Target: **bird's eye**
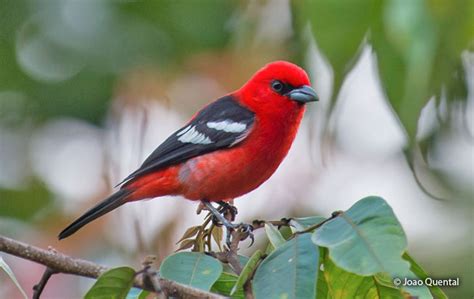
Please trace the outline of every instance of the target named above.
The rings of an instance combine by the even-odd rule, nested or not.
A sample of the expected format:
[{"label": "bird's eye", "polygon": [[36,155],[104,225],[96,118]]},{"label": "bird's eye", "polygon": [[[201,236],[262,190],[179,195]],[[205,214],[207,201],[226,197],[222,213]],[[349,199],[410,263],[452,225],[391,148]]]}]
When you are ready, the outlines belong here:
[{"label": "bird's eye", "polygon": [[284,84],[281,82],[277,80],[273,81],[272,80],[271,87],[272,89],[278,93],[281,93],[282,92],[284,88]]}]

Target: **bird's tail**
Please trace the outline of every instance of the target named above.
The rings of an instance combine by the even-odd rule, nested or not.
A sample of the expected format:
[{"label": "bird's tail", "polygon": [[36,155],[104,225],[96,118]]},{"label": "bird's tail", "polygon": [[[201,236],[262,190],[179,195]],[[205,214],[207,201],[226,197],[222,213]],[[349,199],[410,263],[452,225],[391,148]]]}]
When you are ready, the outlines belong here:
[{"label": "bird's tail", "polygon": [[117,208],[127,202],[129,196],[132,192],[131,190],[121,189],[112,195],[89,210],[77,219],[62,231],[58,236],[59,240],[63,239],[71,235],[84,226],[90,222],[107,213]]}]

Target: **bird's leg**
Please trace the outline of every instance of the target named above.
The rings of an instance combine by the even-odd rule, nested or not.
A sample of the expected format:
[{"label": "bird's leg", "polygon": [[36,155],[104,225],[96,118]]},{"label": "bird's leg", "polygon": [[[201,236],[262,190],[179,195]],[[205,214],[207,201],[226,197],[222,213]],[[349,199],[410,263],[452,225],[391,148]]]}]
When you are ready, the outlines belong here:
[{"label": "bird's leg", "polygon": [[228,229],[234,229],[239,227],[240,226],[232,223],[223,216],[220,211],[215,208],[210,202],[206,201],[202,201],[202,202],[207,209],[208,209],[213,216],[213,217],[219,221]]},{"label": "bird's leg", "polygon": [[216,203],[218,203],[220,207],[220,212],[225,216],[229,215],[230,217],[230,221],[235,221],[236,216],[238,213],[238,212],[237,208],[233,205],[227,202],[221,201],[220,201]]},{"label": "bird's leg", "polygon": [[[222,215],[220,211],[213,206],[210,202],[206,201],[202,201],[203,205],[207,208],[214,217],[216,219],[223,225],[226,227],[227,231],[226,240],[226,244],[230,247],[231,242],[231,238],[232,232],[236,229],[241,229],[243,233],[247,234],[247,236],[251,238],[252,241],[250,246],[254,243],[253,227],[249,224],[242,223],[236,224],[231,222]],[[226,203],[220,205],[225,209],[229,209],[233,219],[235,218],[235,214],[237,214],[237,209],[231,205]]]}]

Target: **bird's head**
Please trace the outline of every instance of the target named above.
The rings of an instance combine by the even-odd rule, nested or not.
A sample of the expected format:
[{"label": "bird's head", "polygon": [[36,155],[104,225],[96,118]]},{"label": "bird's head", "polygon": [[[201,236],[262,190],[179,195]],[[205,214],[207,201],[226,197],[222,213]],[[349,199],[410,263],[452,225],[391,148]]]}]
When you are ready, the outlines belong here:
[{"label": "bird's head", "polygon": [[319,100],[316,92],[311,88],[308,76],[302,68],[289,62],[283,61],[276,61],[268,64],[255,73],[253,77],[238,91],[242,96],[244,104],[254,109],[262,108],[267,109],[272,107],[291,108],[297,109],[303,107],[306,103]]}]

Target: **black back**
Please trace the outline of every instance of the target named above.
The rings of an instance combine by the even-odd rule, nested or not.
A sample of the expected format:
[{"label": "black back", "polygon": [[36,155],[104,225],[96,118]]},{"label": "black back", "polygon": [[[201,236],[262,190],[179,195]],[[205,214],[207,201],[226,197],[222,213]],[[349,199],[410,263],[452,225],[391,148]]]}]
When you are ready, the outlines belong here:
[{"label": "black back", "polygon": [[[184,162],[191,158],[224,148],[229,148],[239,143],[245,139],[250,132],[256,116],[253,112],[239,104],[232,96],[225,96],[207,106],[202,110],[185,126],[171,135],[157,148],[153,152],[136,171],[129,175],[121,184],[130,182],[142,175],[174,165]],[[213,128],[208,125],[211,123],[221,123],[226,121],[238,125],[238,130],[218,128]]]}]

